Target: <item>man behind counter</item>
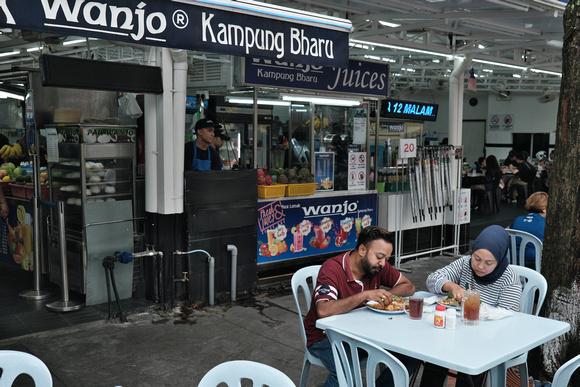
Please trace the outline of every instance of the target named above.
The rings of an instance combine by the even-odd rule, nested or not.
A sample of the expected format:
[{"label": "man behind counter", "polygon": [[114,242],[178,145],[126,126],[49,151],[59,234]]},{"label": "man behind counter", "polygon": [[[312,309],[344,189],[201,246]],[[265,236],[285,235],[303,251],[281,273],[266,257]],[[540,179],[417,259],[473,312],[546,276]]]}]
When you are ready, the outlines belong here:
[{"label": "man behind counter", "polygon": [[219,154],[211,145],[215,136],[214,130],[221,128],[221,125],[215,123],[210,119],[200,119],[195,125],[196,140],[189,142],[185,144],[185,162],[184,169],[187,170],[199,171],[222,170],[222,163]]}]

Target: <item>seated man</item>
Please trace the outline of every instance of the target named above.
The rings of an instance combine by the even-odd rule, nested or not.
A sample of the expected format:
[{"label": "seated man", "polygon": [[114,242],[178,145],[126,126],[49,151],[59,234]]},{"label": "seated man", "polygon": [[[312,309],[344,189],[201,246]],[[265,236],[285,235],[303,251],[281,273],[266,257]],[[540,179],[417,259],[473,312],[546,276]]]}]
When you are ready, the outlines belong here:
[{"label": "seated man", "polygon": [[[323,387],[338,386],[337,376],[331,346],[328,339],[322,330],[315,327],[317,319],[348,312],[356,308],[362,307],[365,303],[372,300],[378,302],[382,305],[389,305],[392,301],[393,295],[402,296],[408,296],[414,293],[415,287],[406,277],[388,263],[394,244],[394,235],[379,227],[372,226],[363,228],[359,236],[355,249],[325,261],[319,271],[310,309],[304,321],[308,350],[320,359],[329,371],[329,375]],[[391,372],[385,369],[377,381],[377,386],[392,386],[393,382]],[[406,365],[410,375],[414,372],[417,361],[402,355],[394,354]],[[380,287],[385,285],[390,291]]]}]

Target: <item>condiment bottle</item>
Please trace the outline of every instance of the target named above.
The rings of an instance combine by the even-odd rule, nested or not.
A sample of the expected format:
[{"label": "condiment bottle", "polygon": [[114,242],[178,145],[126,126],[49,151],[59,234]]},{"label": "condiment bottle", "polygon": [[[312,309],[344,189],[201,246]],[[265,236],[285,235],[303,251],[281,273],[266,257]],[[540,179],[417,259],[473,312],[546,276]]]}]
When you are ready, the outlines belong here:
[{"label": "condiment bottle", "polygon": [[441,328],[441,329],[445,327],[446,308],[442,305],[437,305],[436,308],[434,316],[434,324],[435,328]]},{"label": "condiment bottle", "polygon": [[457,329],[456,328],[456,311],[453,309],[449,308],[446,312],[445,321],[446,319],[445,328],[451,330]]}]

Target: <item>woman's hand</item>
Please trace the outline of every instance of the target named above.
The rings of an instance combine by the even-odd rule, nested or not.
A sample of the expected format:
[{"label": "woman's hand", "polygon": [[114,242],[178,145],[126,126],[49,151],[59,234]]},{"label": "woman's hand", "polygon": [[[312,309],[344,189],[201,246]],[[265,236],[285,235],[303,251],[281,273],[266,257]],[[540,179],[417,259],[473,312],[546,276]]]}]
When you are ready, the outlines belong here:
[{"label": "woman's hand", "polygon": [[453,294],[454,299],[459,302],[460,304],[462,299],[463,299],[465,295],[466,289],[465,289],[459,285],[453,282],[448,282],[443,285],[442,290],[446,292],[451,292],[451,294]]}]

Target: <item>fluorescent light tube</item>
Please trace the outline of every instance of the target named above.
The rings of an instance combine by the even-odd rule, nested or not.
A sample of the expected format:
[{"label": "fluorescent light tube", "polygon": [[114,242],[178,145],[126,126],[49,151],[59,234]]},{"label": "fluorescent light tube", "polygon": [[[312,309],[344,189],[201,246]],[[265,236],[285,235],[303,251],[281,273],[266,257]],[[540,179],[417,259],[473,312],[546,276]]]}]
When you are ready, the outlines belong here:
[{"label": "fluorescent light tube", "polygon": [[[260,97],[257,101],[258,106],[259,105],[263,105],[284,106],[289,106],[291,102],[278,100],[260,99]],[[226,97],[226,101],[232,103],[244,104],[248,104],[252,105],[255,101],[251,98],[235,97]]]},{"label": "fluorescent light tube", "polygon": [[319,105],[324,105],[345,106],[352,107],[361,105],[361,100],[349,99],[343,99],[328,97],[313,96],[297,95],[282,95],[282,99],[285,101],[308,102]]}]

